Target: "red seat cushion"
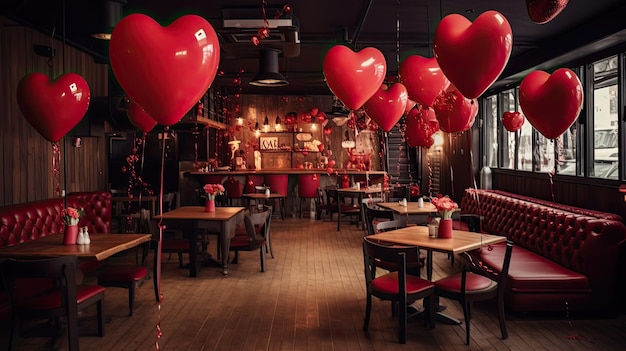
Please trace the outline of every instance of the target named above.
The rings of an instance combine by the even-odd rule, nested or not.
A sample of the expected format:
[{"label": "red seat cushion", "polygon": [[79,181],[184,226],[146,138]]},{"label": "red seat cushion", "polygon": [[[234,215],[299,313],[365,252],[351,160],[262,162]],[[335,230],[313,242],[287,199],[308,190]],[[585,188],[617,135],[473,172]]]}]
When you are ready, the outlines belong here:
[{"label": "red seat cushion", "polygon": [[230,243],[230,247],[233,248],[239,248],[246,247],[250,245],[250,241],[248,237],[249,236],[236,236],[231,239]]},{"label": "red seat cushion", "polygon": [[[371,288],[376,291],[386,294],[398,294],[398,272],[392,272],[373,279],[371,283]],[[411,275],[406,275],[407,294],[413,294],[421,292],[430,288],[434,287],[434,283],[430,281]]]},{"label": "red seat cushion", "polygon": [[[50,309],[60,307],[61,303],[61,295],[59,289],[54,289],[41,295],[35,296],[21,303],[20,307],[32,309]],[[104,293],[105,289],[103,286],[95,285],[81,285],[77,287],[77,303],[79,304],[101,293]]]},{"label": "red seat cushion", "polygon": [[[492,288],[496,283],[490,279],[481,275],[469,272],[468,272],[466,276],[466,291],[469,292],[475,291],[476,292]],[[435,282],[436,288],[448,291],[451,291],[461,293],[462,273],[457,273],[450,276],[441,279]]]},{"label": "red seat cushion", "polygon": [[122,266],[118,267],[112,267],[106,270],[99,274],[98,279],[100,282],[115,281],[135,281],[139,280],[143,278],[147,275],[147,271],[146,267],[140,266]]}]

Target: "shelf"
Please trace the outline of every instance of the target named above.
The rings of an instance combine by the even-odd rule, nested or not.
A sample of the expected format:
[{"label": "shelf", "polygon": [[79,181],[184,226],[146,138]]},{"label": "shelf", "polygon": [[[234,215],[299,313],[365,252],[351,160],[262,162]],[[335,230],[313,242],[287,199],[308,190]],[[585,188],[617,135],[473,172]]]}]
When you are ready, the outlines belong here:
[{"label": "shelf", "polygon": [[262,153],[283,153],[294,152],[299,153],[303,152],[312,153],[320,153],[320,151],[298,150],[258,150]]}]

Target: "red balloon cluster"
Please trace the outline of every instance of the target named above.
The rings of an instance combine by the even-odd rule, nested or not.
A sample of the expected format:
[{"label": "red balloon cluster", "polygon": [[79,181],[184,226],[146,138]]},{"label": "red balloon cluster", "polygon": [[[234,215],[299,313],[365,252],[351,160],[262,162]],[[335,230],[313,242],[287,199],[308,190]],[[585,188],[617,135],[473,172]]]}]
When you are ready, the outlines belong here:
[{"label": "red balloon cluster", "polygon": [[434,142],[432,135],[439,130],[439,125],[433,109],[428,107],[421,107],[419,108],[415,108],[411,110],[406,118],[406,122],[405,139],[408,145],[412,147],[421,147],[428,148],[432,146]]},{"label": "red balloon cluster", "polygon": [[520,129],[523,125],[525,120],[523,114],[519,112],[516,111],[512,112],[504,112],[502,119],[502,122],[505,128],[510,132],[515,132]]},{"label": "red balloon cluster", "polygon": [[436,99],[433,107],[439,123],[439,128],[443,131],[448,133],[461,132],[469,129],[473,124],[478,111],[478,105],[476,101],[466,98],[460,92],[451,85],[450,90],[439,95]]},{"label": "red balloon cluster", "polygon": [[157,122],[153,119],[138,105],[132,100],[128,99],[127,102],[126,112],[128,117],[132,124],[144,133],[148,133],[156,126]]},{"label": "red balloon cluster", "polygon": [[546,72],[537,70],[530,73],[521,81],[519,102],[523,112],[530,123],[543,135],[549,139],[555,139],[563,133],[574,123],[582,108],[583,100],[583,87],[578,77],[571,69],[561,68],[550,74]]},{"label": "red balloon cluster", "polygon": [[450,83],[440,68],[435,58],[426,58],[416,55],[411,55],[404,59],[399,68],[399,77],[400,81],[406,88],[410,99],[414,101],[410,107],[412,108],[416,102],[422,105],[429,107],[433,105],[435,99],[439,94],[447,89]]},{"label": "red balloon cluster", "polygon": [[87,111],[90,101],[90,90],[88,84],[80,75],[73,73],[66,73],[51,82],[48,76],[41,73],[32,73],[23,77],[18,84],[16,95],[18,105],[25,118],[43,137],[52,142],[57,142],[62,138],[79,123]]},{"label": "red balloon cluster", "polygon": [[150,116],[158,123],[169,126],[178,122],[200,99],[208,89],[216,75],[219,62],[220,50],[218,38],[212,26],[202,17],[195,15],[184,15],[165,28],[151,18],[142,14],[131,14],[120,20],[114,28],[109,46],[111,68],[124,91],[134,101]]},{"label": "red balloon cluster", "polygon": [[284,119],[283,119],[285,124],[295,124],[297,121],[297,113],[295,112],[290,112],[285,115]]}]

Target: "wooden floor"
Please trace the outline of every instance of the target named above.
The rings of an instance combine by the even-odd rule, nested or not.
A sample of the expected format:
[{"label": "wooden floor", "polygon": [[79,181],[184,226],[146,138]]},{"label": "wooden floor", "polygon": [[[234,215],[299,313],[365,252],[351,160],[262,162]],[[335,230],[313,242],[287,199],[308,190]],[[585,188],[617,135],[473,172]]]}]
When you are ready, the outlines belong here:
[{"label": "wooden floor", "polygon": [[[408,341],[406,345],[397,344],[397,323],[391,317],[389,304],[375,299],[369,333],[364,333],[362,327],[365,305],[365,299],[361,244],[362,231],[346,223],[342,232],[336,232],[336,223],[293,219],[282,221],[274,219],[272,223],[275,259],[267,259],[267,271],[261,274],[258,252],[242,252],[238,264],[230,266],[230,274],[224,278],[218,268],[203,268],[196,279],[188,277],[187,270],[179,269],[175,255],[164,264],[162,288],[164,299],[160,305],[155,300],[151,280],[144,283],[137,291],[135,316],[127,317],[127,290],[107,288],[105,303],[107,320],[105,337],[80,337],[81,350],[155,350],[157,345],[162,350],[444,350],[622,350],[626,348],[626,317],[622,315],[609,319],[588,319],[566,313],[550,316],[523,316],[507,314],[508,339],[501,340],[493,304],[476,305],[471,326],[471,345],[464,346],[465,326],[439,324],[432,330],[425,329],[420,319],[409,324]],[[41,338],[21,338],[19,350],[46,350],[48,340]],[[454,271],[445,255],[436,254],[435,279]],[[449,314],[462,319],[462,312],[456,303],[443,300]],[[83,328],[94,327],[93,310],[83,316]],[[59,349],[66,350],[68,345],[64,341]],[[0,346],[6,346],[6,332]],[[162,333],[158,338],[157,325]]]}]

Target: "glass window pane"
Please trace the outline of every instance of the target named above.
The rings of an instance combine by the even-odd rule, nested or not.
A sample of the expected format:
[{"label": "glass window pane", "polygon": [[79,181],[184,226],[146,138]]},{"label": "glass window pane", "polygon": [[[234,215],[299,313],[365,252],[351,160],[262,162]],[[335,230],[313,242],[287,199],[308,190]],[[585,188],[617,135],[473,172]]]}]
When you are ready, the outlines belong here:
[{"label": "glass window pane", "polygon": [[[520,129],[518,145],[519,143],[517,170],[533,171],[532,161],[533,163],[533,154],[535,155],[535,161],[536,163],[535,170],[540,170],[542,165],[548,160],[544,160],[544,155],[540,153],[548,146],[542,146],[538,143],[536,145],[533,153],[533,128],[531,124],[526,120],[521,129]],[[517,111],[521,111],[521,107],[516,104]]]},{"label": "glass window pane", "polygon": [[593,118],[594,122],[593,145],[593,171],[591,175],[595,177],[613,179],[618,179],[618,156],[619,158],[618,146],[619,142],[617,129],[618,123],[618,96],[617,73],[617,56],[613,56],[604,60],[594,63],[594,88],[593,95],[594,101]]},{"label": "glass window pane", "polygon": [[534,159],[535,164],[534,171],[539,172],[551,172],[554,168],[554,141],[546,138],[540,133],[536,132],[537,137],[536,142],[535,150]]},{"label": "glass window pane", "polygon": [[576,141],[577,133],[576,124],[573,124],[559,139],[560,147],[559,156],[558,173],[564,175],[576,175]]},{"label": "glass window pane", "polygon": [[499,123],[497,105],[497,97],[496,95],[490,96],[485,99],[485,106],[484,110],[485,122],[485,165],[492,168],[497,167],[498,143],[497,135]]},{"label": "glass window pane", "polygon": [[[507,131],[503,135],[503,141],[502,145],[503,149],[503,168],[513,169],[517,155],[516,142],[516,133],[512,133]],[[500,121],[502,115],[506,112],[511,111],[515,111],[516,105],[515,98],[515,94],[513,89],[500,93],[500,99],[502,103],[502,110],[498,111],[497,119]]]}]

